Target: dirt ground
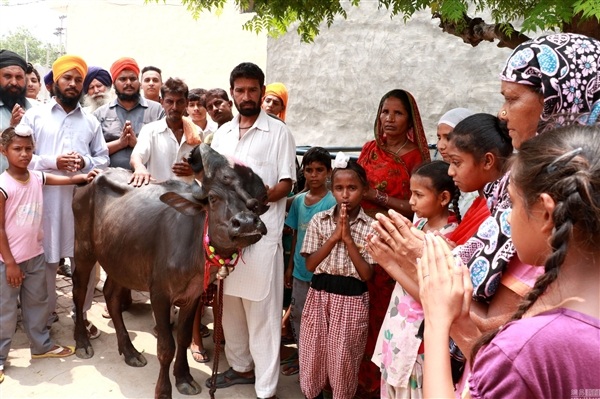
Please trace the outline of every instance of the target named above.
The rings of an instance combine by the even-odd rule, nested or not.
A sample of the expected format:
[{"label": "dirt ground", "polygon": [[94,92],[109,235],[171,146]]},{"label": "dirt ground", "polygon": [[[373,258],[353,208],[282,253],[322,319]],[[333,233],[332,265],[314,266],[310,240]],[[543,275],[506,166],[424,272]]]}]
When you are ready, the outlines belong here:
[{"label": "dirt ground", "polygon": [[[96,354],[90,359],[79,359],[75,355],[61,359],[31,359],[28,339],[20,322],[13,340],[5,370],[6,378],[0,386],[0,399],[37,398],[152,398],[159,370],[156,352],[156,340],[150,331],[154,325],[147,293],[134,292],[134,302],[130,309],[122,314],[134,346],[145,355],[148,364],[143,368],[134,368],[126,365],[122,356],[118,353],[116,336],[111,320],[102,318],[104,299],[101,291],[96,290],[93,306],[87,317],[103,332],[98,339],[91,341]],[[72,305],[72,284],[70,278],[59,276],[57,282],[59,321],[53,324],[51,334],[53,341],[63,345],[74,345],[73,334],[73,321],[70,316]],[[209,398],[209,389],[204,386],[205,380],[210,377],[213,365],[213,347],[212,338],[204,338],[204,343],[209,352],[211,361],[205,364],[195,363],[188,349],[188,359],[194,379],[202,385],[202,392],[195,396],[181,395],[173,385],[173,398]],[[280,376],[277,396],[282,399],[295,398],[302,398],[297,376]],[[215,398],[256,398],[253,385],[238,385],[216,391]],[[220,354],[219,370],[224,372],[228,367],[224,353]],[[212,315],[210,307],[203,321],[212,329]],[[175,384],[171,366],[171,384]]]}]

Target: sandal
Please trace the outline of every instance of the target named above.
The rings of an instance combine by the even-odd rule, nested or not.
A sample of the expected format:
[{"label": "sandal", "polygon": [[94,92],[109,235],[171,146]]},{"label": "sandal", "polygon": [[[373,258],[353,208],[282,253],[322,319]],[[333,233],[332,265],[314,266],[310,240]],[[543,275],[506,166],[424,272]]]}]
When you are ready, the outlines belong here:
[{"label": "sandal", "polygon": [[296,362],[292,362],[284,366],[281,371],[281,374],[287,376],[291,376],[299,373],[299,364],[296,360]]},{"label": "sandal", "polygon": [[[249,377],[243,377],[242,375],[231,368],[222,373],[217,374],[215,381],[215,385],[217,389],[225,388],[233,385],[242,384],[255,384],[255,376]],[[205,383],[207,388],[211,388],[211,382],[212,378],[208,378]]]},{"label": "sandal", "polygon": [[75,353],[75,348],[72,346],[67,346],[55,345],[52,349],[45,353],[41,354],[31,354],[32,359],[51,358],[61,358],[70,356]]},{"label": "sandal", "polygon": [[202,324],[201,323],[200,329],[200,333],[202,338],[206,338],[210,336],[210,331],[206,325]]},{"label": "sandal", "polygon": [[4,372],[3,370],[0,370],[0,384],[4,381],[5,377]]},{"label": "sandal", "polygon": [[190,351],[194,360],[199,363],[208,363],[210,360],[206,349],[198,350],[194,350],[190,345]]},{"label": "sandal", "polygon": [[98,338],[101,334],[100,330],[89,321],[88,320],[84,320],[86,329],[88,334],[88,338],[92,340]]}]

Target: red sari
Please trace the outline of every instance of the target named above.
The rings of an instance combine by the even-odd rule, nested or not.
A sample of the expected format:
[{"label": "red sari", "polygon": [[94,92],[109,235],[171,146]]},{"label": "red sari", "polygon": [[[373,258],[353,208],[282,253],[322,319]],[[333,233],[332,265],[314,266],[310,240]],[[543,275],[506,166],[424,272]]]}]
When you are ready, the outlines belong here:
[{"label": "red sari", "polygon": [[490,210],[488,209],[485,198],[479,195],[473,202],[463,217],[457,229],[452,232],[447,238],[452,241],[457,245],[461,245],[467,242],[477,231],[479,227],[487,217],[491,216]]},{"label": "red sari", "polygon": [[[423,162],[430,160],[430,156],[427,141],[416,102],[411,94],[405,91],[409,99],[410,109],[412,116],[412,130],[406,134],[409,139],[416,144],[417,148],[401,156],[395,154],[385,149],[386,138],[381,128],[379,116],[385,99],[389,97],[390,92],[384,96],[380,103],[375,122],[374,130],[375,140],[369,142],[364,145],[358,160],[359,164],[365,169],[369,186],[385,193],[392,197],[406,200],[410,199],[410,177],[414,169]],[[369,323],[367,341],[359,372],[358,379],[359,386],[356,397],[362,399],[379,397],[381,375],[379,366],[374,364],[371,360],[380,329],[384,319],[395,284],[395,281],[379,265],[375,265],[373,276],[367,283],[369,292]],[[365,212],[373,218],[377,212],[386,213],[388,209],[370,201],[364,200],[361,204]]]}]

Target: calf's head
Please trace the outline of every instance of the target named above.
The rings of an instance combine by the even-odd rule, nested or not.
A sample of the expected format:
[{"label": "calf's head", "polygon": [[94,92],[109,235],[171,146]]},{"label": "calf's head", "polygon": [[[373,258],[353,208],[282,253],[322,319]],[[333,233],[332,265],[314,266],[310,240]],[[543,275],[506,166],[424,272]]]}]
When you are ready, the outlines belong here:
[{"label": "calf's head", "polygon": [[[262,179],[252,171],[249,167],[237,164],[232,167],[227,159],[205,144],[201,144],[192,151],[189,162],[195,172],[203,171],[203,175],[201,185],[194,183],[192,187],[192,194],[195,200],[199,201],[208,214],[209,232],[211,244],[221,250],[245,247],[256,242],[267,233],[266,227],[259,216],[269,208],[266,204],[267,193]],[[161,195],[161,200],[183,213],[188,214],[192,212],[188,206],[176,206],[183,201],[190,202],[179,195],[177,200],[169,193]]]}]

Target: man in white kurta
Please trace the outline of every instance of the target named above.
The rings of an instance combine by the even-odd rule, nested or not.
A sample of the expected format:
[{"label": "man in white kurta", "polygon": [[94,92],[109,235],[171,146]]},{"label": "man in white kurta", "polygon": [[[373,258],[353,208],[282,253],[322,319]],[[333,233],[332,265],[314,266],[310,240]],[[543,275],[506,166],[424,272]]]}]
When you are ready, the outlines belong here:
[{"label": "man in white kurta", "polygon": [[[55,90],[60,90],[59,95],[45,104],[29,109],[20,122],[32,128],[35,145],[35,153],[29,168],[61,175],[70,175],[88,172],[94,168],[107,168],[109,163],[108,150],[98,121],[91,115],[84,112],[77,101],[73,102],[69,101],[71,97],[81,98],[83,78],[88,67],[78,56],[63,56],[56,61],[53,67]],[[56,303],[56,274],[60,259],[69,257],[74,268],[74,216],[72,210],[73,186],[44,186],[43,225],[44,234],[43,243],[47,269],[49,324],[53,323]],[[85,316],[85,312],[91,308],[95,280],[91,277],[83,311]]]},{"label": "man in white kurta", "polygon": [[[244,249],[236,268],[224,281],[223,324],[226,344],[225,351],[229,364],[235,372],[250,375],[254,368],[256,395],[262,398],[274,397],[276,391],[279,373],[279,358],[283,293],[283,259],[282,238],[287,192],[281,198],[269,203],[270,209],[261,217],[269,232],[255,244]],[[222,154],[234,157],[253,169],[272,190],[282,181],[289,183],[289,189],[296,177],[295,168],[295,143],[294,138],[285,124],[261,111],[251,126],[244,125],[249,119],[241,115],[220,127],[213,137],[212,148]],[[236,92],[236,79],[231,93],[237,108],[251,101]],[[256,101],[259,110],[261,96]],[[264,90],[264,79],[260,86]]]}]

